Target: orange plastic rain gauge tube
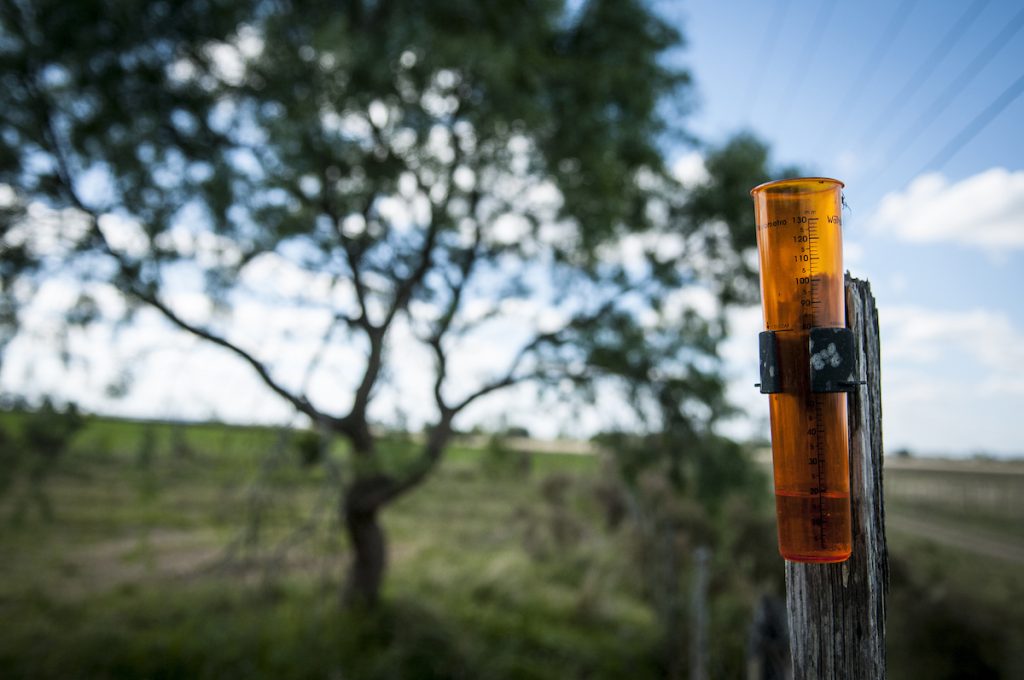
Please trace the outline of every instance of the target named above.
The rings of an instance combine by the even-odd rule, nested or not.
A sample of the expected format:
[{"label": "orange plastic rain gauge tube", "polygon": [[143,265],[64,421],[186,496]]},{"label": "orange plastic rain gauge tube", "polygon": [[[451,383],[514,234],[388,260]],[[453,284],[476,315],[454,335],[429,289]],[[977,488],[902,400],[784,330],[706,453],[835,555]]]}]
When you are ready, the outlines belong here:
[{"label": "orange plastic rain gauge tube", "polygon": [[[828,178],[799,178],[766,183],[753,189],[764,323],[767,333],[762,333],[762,391],[769,394],[773,463],[780,554],[787,560],[802,562],[842,562],[851,555],[851,517],[849,489],[847,406],[846,390],[853,382],[838,383],[845,387],[820,391],[811,367],[832,371],[843,359],[827,338],[845,328],[845,306],[841,230],[843,183]],[[769,351],[774,357],[766,370],[765,357]]]}]

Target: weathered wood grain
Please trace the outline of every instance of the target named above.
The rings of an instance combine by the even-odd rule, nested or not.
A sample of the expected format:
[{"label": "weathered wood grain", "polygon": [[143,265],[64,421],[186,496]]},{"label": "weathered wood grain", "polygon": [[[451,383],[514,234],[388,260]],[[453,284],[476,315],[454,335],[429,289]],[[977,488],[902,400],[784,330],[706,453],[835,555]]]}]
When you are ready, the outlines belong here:
[{"label": "weathered wood grain", "polygon": [[885,678],[885,623],[888,574],[883,496],[879,336],[877,310],[868,282],[854,279],[847,273],[845,281],[847,324],[854,332],[860,375],[868,383],[849,395],[850,466],[853,554],[845,563],[821,565],[786,562],[787,602],[793,670],[795,680],[877,680]]}]

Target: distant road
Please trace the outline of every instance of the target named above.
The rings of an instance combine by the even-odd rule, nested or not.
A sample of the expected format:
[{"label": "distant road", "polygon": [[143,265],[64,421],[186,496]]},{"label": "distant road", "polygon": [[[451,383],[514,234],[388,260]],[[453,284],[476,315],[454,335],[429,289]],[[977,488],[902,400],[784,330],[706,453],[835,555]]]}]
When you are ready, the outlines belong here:
[{"label": "distant road", "polygon": [[981,534],[975,531],[962,529],[930,520],[909,517],[887,511],[886,516],[887,530],[905,533],[931,540],[942,545],[955,548],[981,556],[1007,560],[1024,566],[1024,544]]}]

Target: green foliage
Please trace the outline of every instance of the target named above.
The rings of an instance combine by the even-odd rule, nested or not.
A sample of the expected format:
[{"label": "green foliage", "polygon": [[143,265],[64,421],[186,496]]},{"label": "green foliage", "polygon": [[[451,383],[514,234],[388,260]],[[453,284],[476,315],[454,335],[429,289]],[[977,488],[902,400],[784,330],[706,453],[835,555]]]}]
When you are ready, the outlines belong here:
[{"label": "green foliage", "polygon": [[[244,345],[231,346],[216,314],[205,325],[184,320],[160,294],[173,275],[191,271],[227,307],[247,274],[269,257],[313,278],[327,273],[330,286],[306,286],[280,304],[317,308],[371,351],[349,415],[320,418],[333,409],[285,388],[263,364],[258,375],[299,409],[357,440],[364,434],[367,405],[381,376],[385,340],[394,317],[405,314],[438,353],[438,410],[457,408],[443,400],[448,333],[469,333],[476,323],[461,315],[465,299],[504,301],[527,296],[558,309],[569,322],[559,331],[537,335],[509,383],[533,377],[591,392],[596,381],[655,382],[685,412],[687,400],[723,412],[714,354],[725,325],[691,310],[667,315],[664,305],[684,287],[699,286],[728,303],[753,279],[740,254],[752,239],[744,190],[767,176],[765,147],[745,136],[709,153],[710,183],[685,192],[666,170],[660,143],[681,134],[691,77],[663,57],[682,44],[682,36],[640,0],[591,0],[575,7],[558,0],[346,3],[234,1],[130,4],[91,0],[7,5],[0,15],[0,183],[12,186],[22,209],[34,200],[61,210],[63,246],[54,254],[25,235],[24,209],[5,222],[5,249],[87,267],[90,282],[113,284],[137,303],[153,305],[178,326],[214,341],[257,364]],[[623,262],[615,254],[627,236],[643,236],[643,266]],[[78,324],[102,316],[87,293],[68,314]],[[13,258],[5,281],[29,270]],[[513,222],[526,228],[512,239],[500,230]]]},{"label": "green foliage", "polygon": [[530,453],[514,449],[510,447],[505,437],[496,434],[489,438],[481,459],[482,469],[487,476],[498,478],[523,478],[530,474],[533,458]]},{"label": "green foliage", "polygon": [[[753,233],[745,191],[768,175],[766,148],[746,135],[708,153],[709,183],[687,190],[667,171],[662,144],[686,136],[682,126],[691,77],[667,57],[683,37],[642,0],[454,0],[443,2],[195,0],[150,2],[43,0],[0,5],[0,184],[14,188],[13,208],[3,213],[1,243],[16,256],[0,275],[4,294],[28,275],[73,272],[84,292],[67,312],[68,322],[85,325],[104,318],[94,292],[115,288],[129,298],[126,315],[146,304],[175,327],[215,344],[248,364],[267,387],[316,424],[348,439],[355,454],[344,504],[352,520],[375,523],[377,510],[421,483],[441,459],[455,418],[475,400],[520,382],[540,382],[548,398],[577,401],[611,389],[637,414],[643,442],[667,459],[672,482],[694,502],[712,509],[732,479],[745,475],[738,450],[714,436],[715,423],[729,413],[717,350],[725,334],[725,305],[751,297],[754,275],[746,261]],[[375,436],[368,417],[390,369],[396,318],[424,342],[434,358],[433,398],[436,418],[420,451]],[[231,307],[242,302],[319,314],[321,341],[300,382],[278,374],[282,357],[266,356],[246,335],[232,332]],[[512,312],[521,299],[559,319],[553,328],[527,328],[494,372],[474,389],[449,384],[452,365],[502,323],[522,325]],[[338,344],[365,350],[363,369],[352,369],[351,399],[316,404],[308,392],[325,351]],[[169,288],[201,284],[214,304],[206,316],[176,309]],[[187,442],[172,428],[171,446],[179,459],[193,457]],[[33,228],[40,214],[51,224],[40,239]],[[710,304],[693,304],[687,290]]]},{"label": "green foliage", "polygon": [[713,434],[697,437],[690,433],[667,430],[656,434],[642,437],[622,432],[605,433],[597,438],[598,443],[608,451],[612,462],[611,473],[629,487],[635,489],[644,475],[655,475],[668,480],[674,493],[699,503],[709,514],[716,515],[732,496],[741,496],[754,505],[762,504],[766,498],[767,481],[762,472],[753,465],[748,448],[733,441]]},{"label": "green foliage", "polygon": [[1017,677],[1024,668],[1018,651],[1024,640],[1024,616],[1017,604],[1022,593],[1018,567],[996,561],[981,561],[918,541],[911,542],[908,551],[890,557],[889,627],[897,633],[888,637],[888,656],[893,677],[932,677],[942,679],[973,677]]},{"label": "green foliage", "polygon": [[513,438],[520,438],[527,439],[531,438],[530,430],[526,427],[521,425],[515,425],[505,428],[502,434],[504,437]]},{"label": "green foliage", "polygon": [[39,408],[29,411],[22,420],[20,433],[22,448],[41,458],[55,459],[65,452],[70,441],[83,425],[83,419],[76,405],[72,403],[62,408],[58,407],[50,399],[45,398]]},{"label": "green foliage", "polygon": [[739,133],[721,146],[710,150],[705,161],[709,180],[694,188],[685,209],[688,218],[698,223],[715,223],[725,225],[726,232],[709,232],[705,242],[708,257],[728,270],[730,275],[720,279],[722,297],[727,302],[756,302],[758,298],[757,272],[750,259],[737,255],[756,247],[756,233],[753,212],[750,208],[750,190],[760,184],[777,178],[800,176],[802,171],[794,167],[773,168],[770,163],[769,150],[765,143],[749,133]]},{"label": "green foliage", "polygon": [[723,678],[742,675],[746,628],[749,624],[753,603],[763,590],[776,591],[782,571],[776,547],[774,526],[766,509],[768,482],[753,466],[747,451],[735,443],[712,434],[702,436],[672,428],[644,437],[618,432],[606,433],[597,439],[607,455],[597,493],[609,527],[628,531],[631,560],[635,564],[643,594],[657,618],[662,638],[660,657],[664,666],[677,675],[685,666],[684,633],[689,623],[687,616],[688,595],[699,554],[706,551],[711,557],[709,594],[710,633],[715,641],[714,667]]},{"label": "green foliage", "polygon": [[[54,523],[30,516],[23,525],[0,524],[0,616],[12,625],[0,626],[0,664],[5,678],[124,677],[199,678],[213,677],[488,678],[665,678],[663,637],[644,574],[657,543],[640,536],[634,517],[608,527],[599,490],[608,478],[596,456],[537,454],[534,480],[492,479],[481,474],[483,450],[455,446],[431,484],[400,500],[386,518],[394,565],[384,606],[376,613],[338,611],[335,566],[346,554],[330,525],[336,515],[335,494],[323,497],[323,467],[304,468],[288,448],[267,471],[264,457],[283,441],[277,430],[206,424],[183,428],[195,456],[185,460],[172,456],[170,425],[87,418],[47,488],[56,511]],[[980,558],[892,531],[889,538],[893,563],[887,626],[889,677],[1020,677],[1024,580],[1014,563]],[[640,473],[648,500],[661,498],[674,525],[681,556],[700,541],[712,548],[708,590],[711,677],[742,677],[750,610],[763,592],[781,593],[782,573],[769,498],[732,494],[713,515],[672,489],[664,474]],[[226,562],[245,527],[256,475],[275,500],[263,514],[262,550]],[[161,494],[139,504],[136,489],[150,471],[158,476]],[[685,615],[693,564],[683,558],[676,571]],[[152,431],[155,452],[149,472],[138,465],[136,452]],[[24,413],[0,413],[3,432],[19,429]],[[686,663],[688,625],[684,616],[677,649]],[[275,560],[279,546],[288,546],[287,559]]]},{"label": "green foliage", "polygon": [[[636,0],[586,2],[574,20],[567,20],[564,4],[556,1],[422,3],[401,1],[379,5],[353,0],[340,6],[321,2],[157,2],[140,5],[94,0],[81,3],[5,4],[0,70],[4,73],[0,182],[14,186],[20,198],[137,220],[145,232],[142,256],[121,252],[117,281],[128,291],[162,284],[161,262],[194,257],[197,241],[186,247],[165,238],[189,206],[193,230],[210,229],[230,240],[203,268],[213,292],[265,251],[285,256],[288,241],[302,264],[320,266],[344,260],[341,241],[348,237],[366,271],[396,282],[395,270],[416,269],[420,244],[378,211],[377,201],[398,192],[403,178],[419,182],[435,203],[422,229],[432,224],[441,232],[432,268],[455,264],[466,250],[450,242],[460,220],[480,220],[486,228],[506,210],[539,220],[523,202],[502,207],[500,181],[551,181],[562,196],[557,216],[577,223],[580,238],[560,251],[581,246],[588,252],[621,230],[642,231],[652,226],[645,208],[653,193],[635,180],[637,171],[663,172],[656,140],[670,125],[657,111],[664,98],[685,97],[688,74],[665,66],[659,55],[681,42],[679,35]],[[100,231],[73,244],[78,252],[104,252]],[[346,237],[339,231],[345,217],[364,215],[365,231]],[[476,173],[475,187],[451,180],[458,166]],[[493,201],[488,219],[464,208],[484,198]],[[83,193],[83,177],[92,172],[103,190]],[[523,171],[514,159],[518,139],[526,142]],[[518,242],[493,247],[502,253],[520,249]]]},{"label": "green foliage", "polygon": [[[440,470],[435,484],[403,499],[388,516],[396,564],[386,603],[376,612],[338,610],[335,566],[344,556],[328,520],[308,534],[294,529],[319,513],[335,517],[335,495],[320,499],[322,468],[304,469],[293,456],[283,456],[275,473],[265,480],[275,501],[264,513],[263,550],[223,565],[247,519],[248,487],[231,481],[256,468],[274,438],[266,433],[208,425],[184,430],[196,457],[182,460],[170,455],[169,429],[150,424],[89,421],[69,460],[81,474],[61,480],[54,499],[61,520],[53,524],[0,527],[0,545],[11,558],[0,564],[0,612],[19,623],[0,632],[0,664],[11,677],[221,677],[238,674],[253,677],[437,678],[441,677],[582,678],[657,677],[649,618],[631,593],[631,567],[607,546],[604,531],[592,531],[589,508],[579,505],[580,477],[594,468],[593,458],[572,455],[572,481],[559,483],[560,514],[585,531],[536,564],[526,552],[521,508],[547,505],[537,485],[482,477],[479,450],[460,449],[455,461]],[[146,428],[158,435],[153,464],[161,481],[161,493],[145,505],[135,502],[133,489],[145,475],[130,446],[120,453],[95,449],[93,427],[114,435],[108,441],[129,444],[144,441]],[[280,544],[290,545],[289,561],[271,562]]]},{"label": "green foliage", "polygon": [[293,446],[301,464],[305,467],[309,467],[317,465],[323,461],[324,455],[324,445],[323,436],[314,430],[304,430],[297,433],[293,440]]},{"label": "green foliage", "polygon": [[15,498],[12,518],[19,521],[24,519],[30,505],[35,504],[44,519],[53,520],[53,511],[45,486],[47,479],[54,473],[58,462],[66,453],[73,439],[84,424],[83,418],[74,403],[61,408],[46,397],[38,408],[22,412],[18,418],[0,425],[0,498],[5,492],[13,491]]}]

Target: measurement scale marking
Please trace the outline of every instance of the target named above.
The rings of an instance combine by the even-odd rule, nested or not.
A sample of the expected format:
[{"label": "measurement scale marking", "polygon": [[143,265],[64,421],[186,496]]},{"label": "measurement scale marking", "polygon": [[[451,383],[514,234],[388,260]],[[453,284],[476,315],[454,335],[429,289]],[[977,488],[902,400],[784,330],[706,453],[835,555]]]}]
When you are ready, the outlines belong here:
[{"label": "measurement scale marking", "polygon": [[[813,437],[811,443],[814,453],[811,457],[814,486],[811,494],[816,496],[817,516],[812,519],[812,525],[816,525],[818,545],[824,549],[826,524],[824,504],[825,496],[825,471],[824,467],[825,449],[825,439],[822,395],[813,395]],[[817,253],[816,242],[818,241],[817,230],[818,217],[808,217],[806,224],[806,237],[808,245],[808,286],[807,291],[811,308],[810,327],[817,325],[821,302],[818,278],[815,269],[815,263],[820,260]]]},{"label": "measurement scale marking", "polygon": [[822,408],[822,396],[815,396],[815,415],[816,425],[815,429],[817,474],[818,506],[818,513],[819,543],[823,549],[825,545],[824,537],[825,533],[824,499],[825,493],[823,462],[824,458],[823,452],[824,447],[822,423],[823,419]]}]

